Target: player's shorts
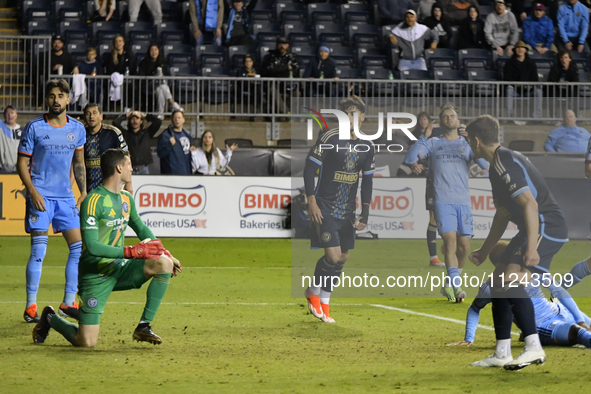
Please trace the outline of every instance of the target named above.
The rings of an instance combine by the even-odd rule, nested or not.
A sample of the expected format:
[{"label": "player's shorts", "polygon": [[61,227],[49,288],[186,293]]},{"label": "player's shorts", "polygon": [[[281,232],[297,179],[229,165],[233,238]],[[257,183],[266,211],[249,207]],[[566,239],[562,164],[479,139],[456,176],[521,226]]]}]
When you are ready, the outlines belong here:
[{"label": "player's shorts", "polygon": [[84,274],[79,277],[78,292],[81,300],[80,307],[80,324],[89,325],[96,325],[100,323],[100,317],[104,310],[107,300],[112,292],[133,289],[139,289],[147,280],[144,275],[144,266],[145,260],[141,259],[117,259],[112,262],[114,266],[109,275],[93,274]]},{"label": "player's shorts", "polygon": [[355,229],[353,226],[354,221],[350,219],[338,219],[328,214],[325,214],[320,225],[313,224],[311,235],[311,248],[324,248],[340,246],[342,250],[347,250],[354,249],[355,241]]},{"label": "player's shorts", "polygon": [[546,320],[538,325],[537,326],[537,330],[539,335],[540,341],[543,346],[572,346],[568,338],[568,334],[572,325],[576,323],[571,313],[562,305],[558,304],[559,310],[559,314],[556,316]]},{"label": "player's shorts", "polygon": [[[537,266],[527,268],[532,272],[541,274],[549,272],[550,265],[554,256],[568,240],[552,239],[539,235],[537,249],[540,259],[540,260]],[[527,249],[527,238],[525,234],[520,232],[512,239],[500,258],[499,262],[506,262],[506,264],[516,264],[523,265],[523,257]]]},{"label": "player's shorts", "polygon": [[38,211],[34,206],[29,195],[26,202],[25,230],[28,234],[32,231],[48,231],[50,223],[53,227],[54,232],[62,232],[76,228],[80,228],[80,223],[79,212],[74,197],[66,199],[53,200],[44,198],[46,211]]},{"label": "player's shorts", "polygon": [[461,236],[473,237],[473,220],[470,206],[457,204],[446,204],[436,203],[435,206],[434,213],[437,224],[439,235],[441,235],[447,232],[454,231],[456,232]]}]

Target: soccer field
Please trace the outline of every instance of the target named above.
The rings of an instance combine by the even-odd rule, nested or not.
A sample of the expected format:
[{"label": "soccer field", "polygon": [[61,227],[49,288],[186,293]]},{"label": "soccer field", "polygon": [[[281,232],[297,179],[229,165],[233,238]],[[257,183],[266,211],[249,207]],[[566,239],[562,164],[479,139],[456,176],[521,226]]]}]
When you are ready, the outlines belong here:
[{"label": "soccer field", "polygon": [[[76,349],[52,329],[44,345],[34,345],[31,336],[33,325],[24,323],[22,316],[25,304],[25,267],[29,252],[29,239],[25,237],[0,237],[0,317],[0,393],[138,393],[155,392],[178,393],[273,393],[426,392],[430,391],[468,393],[491,392],[587,392],[589,350],[578,348],[546,348],[548,362],[516,372],[474,368],[469,364],[494,352],[494,333],[488,328],[478,328],[475,344],[470,347],[445,347],[447,343],[463,340],[463,323],[471,298],[462,304],[452,304],[442,298],[370,299],[335,298],[331,302],[331,315],[338,323],[325,325],[310,315],[304,298],[291,298],[291,240],[219,239],[163,239],[163,243],[183,262],[184,271],[173,279],[153,325],[154,330],[165,341],[159,346],[133,342],[131,336],[143,309],[145,289],[113,293],[102,317],[99,344],[93,349]],[[47,304],[58,307],[63,294],[64,268],[68,250],[62,237],[50,237],[38,298],[40,310]],[[378,240],[358,242],[350,258],[351,262],[370,252],[384,254],[384,259],[390,258],[389,249],[404,252],[404,258],[419,265],[427,265],[425,240]],[[573,241],[565,245],[554,261],[553,268],[566,270],[589,254],[589,242]],[[482,311],[480,325],[492,326],[490,306]],[[591,310],[590,299],[578,299],[580,308],[588,314]],[[514,337],[513,357],[522,352],[522,344]],[[314,263],[322,252],[310,251]],[[473,241],[472,248],[478,247],[481,241]],[[126,244],[138,242],[131,237]]]}]

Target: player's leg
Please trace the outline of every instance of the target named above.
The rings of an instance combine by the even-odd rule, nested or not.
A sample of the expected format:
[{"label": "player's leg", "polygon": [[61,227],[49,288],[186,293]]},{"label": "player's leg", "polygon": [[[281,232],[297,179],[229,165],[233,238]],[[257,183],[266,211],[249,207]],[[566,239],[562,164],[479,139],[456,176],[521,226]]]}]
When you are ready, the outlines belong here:
[{"label": "player's leg", "polygon": [[461,283],[460,271],[458,267],[458,263],[456,254],[457,242],[457,234],[455,230],[451,231],[447,231],[441,234],[445,247],[445,262],[447,273],[446,283],[442,289],[442,294],[447,297],[449,301],[456,302],[455,294],[455,290],[460,287]]},{"label": "player's leg", "polygon": [[583,260],[578,263],[571,269],[570,273],[572,276],[572,282],[564,280],[563,283],[563,287],[567,288],[567,289],[577,284],[583,280],[587,276],[591,275],[591,256],[584,260]]},{"label": "player's leg", "polygon": [[[459,205],[455,205],[458,220],[458,226],[457,246],[456,255],[458,266],[459,275],[461,275],[468,255],[470,252],[470,240],[473,235],[473,222],[471,210],[469,206]],[[454,286],[455,292],[456,302],[463,302],[467,294],[458,286]]]},{"label": "player's leg", "polygon": [[437,244],[436,240],[437,234],[437,223],[434,215],[433,210],[429,210],[429,223],[426,236],[430,258],[430,266],[445,267],[444,263],[440,261],[437,255]]},{"label": "player's leg", "polygon": [[30,233],[31,237],[31,250],[29,259],[26,268],[26,289],[27,295],[26,308],[23,316],[25,321],[29,323],[37,323],[39,319],[37,308],[37,297],[42,269],[43,261],[46,253],[48,240],[48,229],[53,213],[53,202],[50,200],[45,200],[46,211],[37,211],[31,202],[27,199],[26,207],[25,226],[26,231]]},{"label": "player's leg", "polygon": [[330,315],[330,309],[329,305],[331,294],[332,293],[335,279],[341,275],[344,265],[348,259],[349,255],[348,249],[344,250],[340,247],[336,248],[329,248],[325,249],[325,260],[328,264],[328,273],[330,280],[321,287],[319,297],[320,295],[320,304],[323,314],[321,318],[322,321],[328,323],[335,323],[335,320]]}]

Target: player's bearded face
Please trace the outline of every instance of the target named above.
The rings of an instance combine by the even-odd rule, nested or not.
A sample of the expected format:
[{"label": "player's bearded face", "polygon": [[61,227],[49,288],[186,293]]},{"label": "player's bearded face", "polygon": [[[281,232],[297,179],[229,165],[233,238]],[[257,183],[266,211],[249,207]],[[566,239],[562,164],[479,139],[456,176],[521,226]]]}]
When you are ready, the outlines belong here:
[{"label": "player's bearded face", "polygon": [[361,125],[365,118],[365,114],[361,114],[359,110],[356,107],[352,106],[346,110],[346,112],[348,116],[350,124],[350,130],[352,134],[354,129],[355,123],[355,117],[357,117],[357,129],[359,130],[361,129]]},{"label": "player's bearded face", "polygon": [[66,107],[70,100],[68,95],[56,88],[51,91],[48,95],[46,99],[46,103],[49,108],[50,113],[55,116],[62,114],[66,109]]}]

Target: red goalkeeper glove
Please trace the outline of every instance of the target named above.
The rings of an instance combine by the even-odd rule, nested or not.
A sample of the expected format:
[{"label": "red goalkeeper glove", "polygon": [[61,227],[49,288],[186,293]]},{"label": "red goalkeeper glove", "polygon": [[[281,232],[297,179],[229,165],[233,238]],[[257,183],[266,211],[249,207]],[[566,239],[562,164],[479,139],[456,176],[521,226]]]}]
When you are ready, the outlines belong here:
[{"label": "red goalkeeper glove", "polygon": [[134,246],[128,246],[124,247],[124,257],[128,259],[132,258],[135,259],[153,259],[158,260],[165,250],[160,240],[157,239],[146,242],[142,242]]},{"label": "red goalkeeper glove", "polygon": [[172,261],[173,263],[173,268],[172,277],[174,277],[178,275],[178,273],[182,272],[182,268],[181,264],[178,259],[177,259],[171,255],[171,254],[168,250],[164,249],[164,254],[169,257]]}]

